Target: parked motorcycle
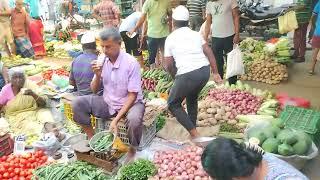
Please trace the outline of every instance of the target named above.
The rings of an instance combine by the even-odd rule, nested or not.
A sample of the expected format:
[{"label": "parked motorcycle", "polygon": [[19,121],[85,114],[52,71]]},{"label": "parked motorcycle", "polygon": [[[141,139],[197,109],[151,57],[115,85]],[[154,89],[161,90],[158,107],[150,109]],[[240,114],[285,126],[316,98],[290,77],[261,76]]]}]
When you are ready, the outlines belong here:
[{"label": "parked motorcycle", "polygon": [[259,36],[263,37],[268,38],[268,34],[265,33],[270,33],[269,36],[275,37],[281,35],[277,33],[278,25],[278,17],[281,16],[295,8],[295,5],[293,4],[282,5],[281,7],[274,7],[269,5],[265,5],[262,0],[238,0],[241,15],[240,18],[240,28],[241,32],[247,32],[251,36]]}]

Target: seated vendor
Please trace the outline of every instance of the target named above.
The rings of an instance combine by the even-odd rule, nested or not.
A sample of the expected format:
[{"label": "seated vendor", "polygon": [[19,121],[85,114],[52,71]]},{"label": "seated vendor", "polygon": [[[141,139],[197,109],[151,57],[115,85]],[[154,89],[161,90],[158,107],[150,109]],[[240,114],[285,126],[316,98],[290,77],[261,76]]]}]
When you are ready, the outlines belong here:
[{"label": "seated vendor", "polygon": [[[1,60],[0,62],[0,90],[7,84],[9,83],[8,70],[4,65],[4,64]],[[0,52],[0,61],[2,57],[2,56]]]},{"label": "seated vendor", "polygon": [[74,94],[79,96],[92,94],[90,84],[94,75],[94,74],[91,67],[91,63],[95,60],[97,59],[97,52],[96,47],[95,34],[91,32],[88,32],[82,36],[81,41],[82,46],[83,50],[83,54],[82,54],[75,58],[73,62],[72,63],[70,77],[69,81],[70,85],[74,86],[77,91],[77,92]]},{"label": "seated vendor", "polygon": [[11,75],[11,82],[3,87],[0,93],[0,107],[4,111],[6,120],[10,123],[10,129],[16,134],[37,133],[41,133],[42,128],[44,122],[53,122],[52,114],[48,109],[44,109],[46,105],[46,100],[45,96],[41,96],[39,87],[31,81],[27,80],[23,72],[14,71]]},{"label": "seated vendor", "polygon": [[92,67],[95,75],[91,83],[91,88],[94,93],[97,93],[102,84],[104,89],[103,97],[95,95],[82,96],[75,99],[72,103],[74,120],[80,125],[88,136],[90,138],[94,135],[94,131],[91,125],[90,116],[92,114],[96,117],[106,119],[114,117],[110,126],[110,130],[117,134],[118,130],[117,125],[122,118],[126,118],[126,123],[128,127],[128,135],[131,146],[128,158],[133,157],[136,151],[135,150],[139,145],[142,134],[142,124],[145,107],[143,100],[141,85],[141,81],[140,66],[137,60],[132,56],[121,50],[121,37],[119,31],[115,28],[105,28],[100,34],[102,50],[106,56],[104,59],[104,63],[93,63]]}]

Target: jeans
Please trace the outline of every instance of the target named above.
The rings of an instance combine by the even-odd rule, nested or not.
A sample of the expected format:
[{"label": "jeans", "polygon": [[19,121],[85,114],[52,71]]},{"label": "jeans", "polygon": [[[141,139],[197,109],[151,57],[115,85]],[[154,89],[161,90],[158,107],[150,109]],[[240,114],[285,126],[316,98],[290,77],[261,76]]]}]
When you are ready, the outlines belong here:
[{"label": "jeans", "polygon": [[[196,124],[198,111],[198,96],[202,89],[208,81],[210,76],[210,66],[206,66],[199,69],[192,71],[188,73],[176,76],[175,80],[168,99],[168,107],[171,113],[176,117],[178,121],[183,127],[189,131],[192,129],[196,128]],[[181,104],[186,97],[187,109],[187,113],[183,108]]]},{"label": "jeans", "polygon": [[[234,35],[231,36],[223,38],[220,38],[212,37],[212,50],[215,56],[217,65],[218,72],[222,79],[224,76],[224,55],[226,58],[226,56],[229,52],[233,50],[233,41]],[[228,80],[230,84],[235,84],[237,80],[237,76],[232,76],[234,77],[230,77]]]},{"label": "jeans", "polygon": [[299,24],[298,29],[297,28],[294,32],[294,39],[293,37],[294,44],[294,48],[295,50],[294,55],[299,58],[303,58],[305,57],[306,47],[306,40],[308,25],[310,24],[306,23],[304,24]]},{"label": "jeans", "polygon": [[160,49],[164,49],[164,48],[166,37],[162,38],[156,38],[148,37],[148,41],[149,55],[149,63],[150,65],[155,63],[155,61],[159,47]]}]

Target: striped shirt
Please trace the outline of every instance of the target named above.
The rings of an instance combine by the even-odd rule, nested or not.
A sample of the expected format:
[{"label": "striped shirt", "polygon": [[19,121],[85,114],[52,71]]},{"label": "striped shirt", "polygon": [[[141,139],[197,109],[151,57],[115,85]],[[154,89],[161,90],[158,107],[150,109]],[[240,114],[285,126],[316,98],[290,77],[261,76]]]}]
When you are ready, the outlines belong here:
[{"label": "striped shirt", "polygon": [[304,6],[304,8],[294,11],[296,12],[296,16],[298,24],[302,24],[309,23],[312,13],[311,4],[312,6],[312,4],[311,0],[297,0],[297,5]]},{"label": "striped shirt", "polygon": [[205,10],[206,6],[206,4],[204,0],[188,0],[187,3],[187,7],[189,11],[190,17],[199,16],[203,16],[202,12]]},{"label": "striped shirt", "polygon": [[92,92],[90,86],[94,74],[91,68],[92,65],[91,64],[92,61],[97,59],[97,55],[92,53],[87,53],[85,52],[77,57],[72,63],[70,78],[70,80],[75,82],[78,94],[81,95],[85,95],[92,94]]},{"label": "striped shirt", "polygon": [[94,8],[94,12],[99,15],[102,19],[104,27],[117,27],[119,26],[119,22],[120,12],[119,8],[113,1],[109,0],[103,0]]}]

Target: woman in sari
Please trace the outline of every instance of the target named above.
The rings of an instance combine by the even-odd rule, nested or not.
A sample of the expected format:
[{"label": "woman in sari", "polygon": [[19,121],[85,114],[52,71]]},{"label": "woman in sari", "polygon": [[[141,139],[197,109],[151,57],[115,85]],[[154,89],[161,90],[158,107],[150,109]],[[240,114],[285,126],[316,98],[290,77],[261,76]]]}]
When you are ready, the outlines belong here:
[{"label": "woman in sari", "polygon": [[23,134],[32,133],[37,134],[41,133],[42,127],[45,122],[53,122],[52,113],[47,109],[45,109],[46,103],[46,97],[41,95],[39,88],[36,84],[31,81],[26,80],[24,73],[20,72],[14,72],[11,77],[11,83],[4,86],[0,93],[0,107],[4,110],[6,120],[10,123],[10,129],[16,134]]},{"label": "woman in sari", "polygon": [[44,36],[43,31],[44,27],[40,18],[39,17],[35,17],[34,20],[33,18],[29,24],[29,35],[31,43],[35,53],[35,58],[38,59],[39,59],[46,55],[46,49],[45,51],[43,36]]}]

